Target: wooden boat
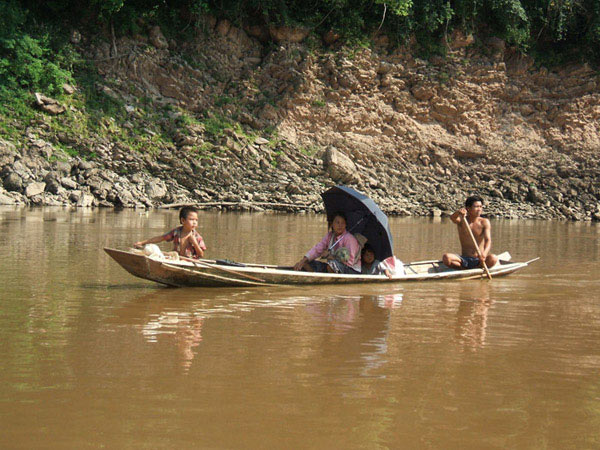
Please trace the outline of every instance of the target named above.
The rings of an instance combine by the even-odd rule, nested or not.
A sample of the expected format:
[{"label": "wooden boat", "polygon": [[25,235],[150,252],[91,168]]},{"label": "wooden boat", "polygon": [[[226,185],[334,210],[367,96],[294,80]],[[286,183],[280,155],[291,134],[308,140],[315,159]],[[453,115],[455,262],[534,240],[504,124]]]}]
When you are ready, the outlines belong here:
[{"label": "wooden boat", "polygon": [[[374,283],[445,280],[460,280],[481,278],[485,276],[483,269],[457,270],[449,268],[436,260],[412,262],[404,265],[405,273],[396,275],[390,279],[383,275],[352,275],[293,271],[293,267],[256,264],[241,264],[217,260],[172,260],[146,256],[142,251],[133,249],[125,251],[105,247],[105,252],[132,275],[148,280],[175,287],[237,287],[287,285]],[[489,269],[492,277],[504,276],[526,267],[538,258],[525,262],[510,262],[510,254],[503,253],[498,264]]]}]

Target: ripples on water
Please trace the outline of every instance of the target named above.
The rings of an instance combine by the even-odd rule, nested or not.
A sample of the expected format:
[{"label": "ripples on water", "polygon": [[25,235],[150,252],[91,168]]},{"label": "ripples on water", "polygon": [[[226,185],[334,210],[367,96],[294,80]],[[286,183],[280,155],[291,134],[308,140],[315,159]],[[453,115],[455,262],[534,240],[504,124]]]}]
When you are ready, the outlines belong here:
[{"label": "ripples on water", "polygon": [[[516,260],[543,258],[523,271],[503,279],[484,281],[257,289],[168,289],[129,276],[100,250],[104,246],[125,247],[142,237],[155,235],[176,225],[176,212],[0,209],[0,253],[3,293],[0,302],[0,414],[2,447],[100,447],[321,448],[457,447],[464,448],[592,448],[600,446],[600,388],[598,383],[600,330],[598,226],[589,224],[492,221],[497,250],[510,250]],[[325,231],[321,216],[202,213],[201,226],[211,256],[250,261],[292,263]],[[427,259],[457,247],[454,228],[444,220],[392,219],[397,254],[404,260]]]}]

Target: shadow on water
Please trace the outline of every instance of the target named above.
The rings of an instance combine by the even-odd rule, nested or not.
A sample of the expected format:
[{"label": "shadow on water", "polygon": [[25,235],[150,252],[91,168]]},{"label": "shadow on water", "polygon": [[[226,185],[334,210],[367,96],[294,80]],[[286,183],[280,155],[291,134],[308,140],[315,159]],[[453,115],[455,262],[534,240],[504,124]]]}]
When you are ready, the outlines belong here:
[{"label": "shadow on water", "polygon": [[[121,283],[117,284],[99,283],[80,283],[79,287],[86,290],[100,291],[105,290],[120,290],[124,291],[141,290],[148,290],[150,284],[146,283],[135,283],[125,284]],[[159,292],[162,290],[169,290],[173,289],[173,287],[158,285],[151,286]]]}]

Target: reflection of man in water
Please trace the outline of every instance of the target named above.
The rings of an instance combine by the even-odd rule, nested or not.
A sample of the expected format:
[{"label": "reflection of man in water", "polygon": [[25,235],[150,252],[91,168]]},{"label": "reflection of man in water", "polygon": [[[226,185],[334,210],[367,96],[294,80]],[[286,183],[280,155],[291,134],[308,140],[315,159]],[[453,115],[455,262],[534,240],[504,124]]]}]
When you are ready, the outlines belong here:
[{"label": "reflection of man in water", "polygon": [[459,295],[459,304],[457,314],[457,320],[455,333],[457,340],[466,346],[476,349],[485,346],[488,311],[493,302],[489,298],[489,285],[481,283],[480,287],[474,289],[470,289]]}]

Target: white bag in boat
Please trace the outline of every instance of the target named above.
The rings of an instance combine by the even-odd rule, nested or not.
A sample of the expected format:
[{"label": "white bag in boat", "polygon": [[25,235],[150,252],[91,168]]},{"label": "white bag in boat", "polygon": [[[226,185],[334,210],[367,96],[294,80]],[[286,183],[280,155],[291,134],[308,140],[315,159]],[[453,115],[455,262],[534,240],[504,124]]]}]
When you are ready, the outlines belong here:
[{"label": "white bag in boat", "polygon": [[143,249],[144,254],[149,257],[156,260],[161,260],[165,259],[164,255],[160,249],[156,244],[146,244]]},{"label": "white bag in boat", "polygon": [[379,265],[378,270],[383,274],[385,270],[389,270],[392,275],[404,275],[405,271],[403,262],[394,256],[391,256],[382,261]]}]

